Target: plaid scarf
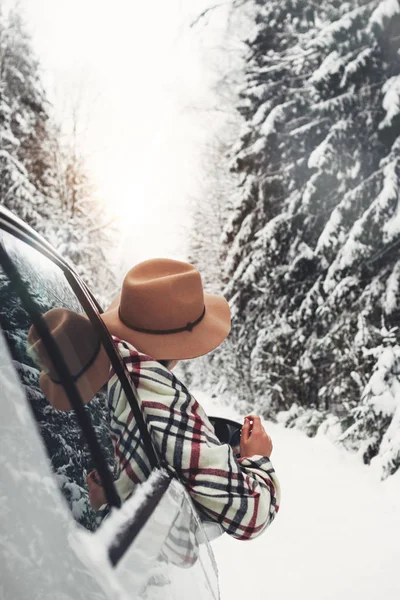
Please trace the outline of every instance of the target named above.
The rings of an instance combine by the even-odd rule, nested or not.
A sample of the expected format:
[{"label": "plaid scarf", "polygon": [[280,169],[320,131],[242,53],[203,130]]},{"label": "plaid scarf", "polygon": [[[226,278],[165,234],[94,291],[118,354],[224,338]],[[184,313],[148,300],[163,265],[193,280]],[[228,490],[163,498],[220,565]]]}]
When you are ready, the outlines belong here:
[{"label": "plaid scarf", "polygon": [[[198,512],[203,519],[218,522],[227,533],[239,539],[245,540],[257,537],[273,520],[279,508],[280,487],[269,458],[261,455],[237,459],[229,445],[220,443],[205,412],[183,384],[167,369],[153,359],[135,350],[133,346],[114,337],[114,342],[127,367],[138,393],[142,413],[163,467],[186,487]],[[151,470],[136,422],[116,373],[111,370],[108,385],[111,433],[117,461],[116,486],[123,502],[131,494],[135,486],[149,477]]]}]

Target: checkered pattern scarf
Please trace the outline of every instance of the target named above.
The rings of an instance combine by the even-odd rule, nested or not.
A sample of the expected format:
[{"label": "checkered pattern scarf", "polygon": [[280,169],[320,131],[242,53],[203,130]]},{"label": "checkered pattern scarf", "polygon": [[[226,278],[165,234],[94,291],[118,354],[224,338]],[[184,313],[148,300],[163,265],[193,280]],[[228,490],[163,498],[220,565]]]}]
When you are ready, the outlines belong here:
[{"label": "checkered pattern scarf", "polygon": [[[114,342],[127,367],[137,391],[143,416],[163,466],[184,484],[202,518],[218,522],[227,533],[239,539],[245,540],[257,537],[273,520],[279,508],[279,484],[270,460],[263,455],[237,459],[229,445],[220,443],[208,418],[203,409],[182,383],[167,369],[153,359],[137,351],[128,343],[114,337]],[[135,486],[149,477],[151,470],[135,419],[118,378],[111,369],[108,387],[108,394],[111,422],[111,433],[117,461],[116,487],[123,501],[131,494]]]}]

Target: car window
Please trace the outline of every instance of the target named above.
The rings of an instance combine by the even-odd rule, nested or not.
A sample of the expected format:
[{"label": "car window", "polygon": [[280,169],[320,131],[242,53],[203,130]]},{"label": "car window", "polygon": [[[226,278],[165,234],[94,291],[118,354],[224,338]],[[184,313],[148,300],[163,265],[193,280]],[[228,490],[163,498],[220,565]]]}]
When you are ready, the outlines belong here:
[{"label": "car window", "polygon": [[[96,529],[98,522],[95,511],[90,506],[88,489],[86,480],[94,465],[73,411],[61,411],[52,407],[45,395],[40,377],[45,372],[45,368],[29,350],[28,335],[32,322],[12,284],[0,268],[0,324],[11,352],[12,358],[43,438],[60,490],[65,497],[75,519],[90,531]],[[82,315],[84,311],[68,282],[62,270],[50,260],[24,242],[4,231],[0,231],[0,241],[17,268],[28,290],[43,315],[56,308],[68,309]],[[106,391],[104,385],[86,407],[110,467],[114,469],[114,455],[109,430]],[[89,321],[87,326],[92,327]]]},{"label": "car window", "polygon": [[[72,346],[72,357],[80,356],[83,340],[96,333],[61,269],[34,249],[10,234],[0,230],[0,243],[19,271],[13,276],[2,253],[2,263],[12,279],[12,283],[0,268],[0,325],[12,356],[12,361],[40,430],[58,485],[68,504],[75,520],[91,531],[97,529],[99,522],[90,504],[94,493],[88,494],[87,477],[94,467],[93,460],[87,448],[81,429],[73,412],[56,410],[52,405],[55,399],[59,400],[63,391],[59,378],[59,369],[53,367],[51,358],[42,351],[51,346],[32,334],[32,321],[35,311],[29,310],[30,316],[19,296],[18,281],[19,277],[47,323],[58,348],[67,362],[68,350],[55,329],[51,329],[49,314],[59,311],[70,312],[77,318],[85,320],[85,335],[77,338],[77,344]],[[170,598],[176,600],[187,596],[182,587],[196,590],[194,597],[218,598],[217,570],[200,521],[190,499],[179,482],[173,480],[165,473],[169,489],[155,489],[154,497],[145,492],[150,481],[136,486],[135,492],[129,496],[121,511],[112,511],[94,536],[90,536],[90,547],[106,552],[105,539],[110,539],[118,562],[109,561],[114,565],[119,584],[130,594],[136,589],[141,598]],[[110,433],[106,392],[104,385],[89,402],[85,409],[89,414],[110,469],[114,469],[114,455]],[[4,393],[7,402],[14,402],[14,412],[20,414],[16,400],[6,385]],[[127,520],[126,540],[119,523],[114,527],[114,518]],[[78,388],[81,370],[78,365],[78,376],[70,371]],[[27,472],[29,484],[35,477],[33,472]],[[155,470],[150,477],[158,477],[161,471]],[[109,370],[109,356],[105,353],[107,361],[107,379]],[[100,345],[94,357],[103,349]],[[23,455],[22,444],[18,456]],[[45,482],[44,493],[50,482]],[[38,506],[40,494],[36,493]],[[29,524],[31,517],[25,517]]]}]

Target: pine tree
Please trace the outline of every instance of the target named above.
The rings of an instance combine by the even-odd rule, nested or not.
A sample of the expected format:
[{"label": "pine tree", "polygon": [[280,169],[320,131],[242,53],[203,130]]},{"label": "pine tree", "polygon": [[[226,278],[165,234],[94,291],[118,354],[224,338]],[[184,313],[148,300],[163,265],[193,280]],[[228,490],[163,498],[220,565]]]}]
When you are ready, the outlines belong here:
[{"label": "pine tree", "polygon": [[106,307],[115,294],[116,284],[115,266],[112,261],[112,251],[117,234],[107,210],[96,195],[86,172],[84,160],[78,149],[77,141],[66,142],[58,131],[53,143],[53,161],[56,166],[55,189],[59,204],[51,218],[44,227],[44,235],[62,255],[71,261],[85,282],[93,291],[101,304]]},{"label": "pine tree", "polygon": [[[304,425],[304,410],[310,411],[311,433],[330,412],[335,414],[343,432],[361,420],[366,400],[363,391],[371,377],[382,339],[382,325],[388,331],[398,323],[399,269],[396,254],[400,244],[400,232],[398,215],[400,114],[398,49],[399,45],[400,4],[395,0],[309,3],[301,0],[261,2],[248,0],[254,11],[255,30],[248,44],[247,63],[239,110],[243,118],[243,129],[233,151],[232,167],[241,179],[242,198],[230,215],[224,231],[226,294],[230,301],[234,318],[230,344],[224,345],[210,363],[210,373],[219,382],[226,363],[230,372],[223,385],[264,414],[272,417],[297,405]],[[385,433],[396,413],[379,420],[376,454],[384,448]],[[399,460],[393,458],[390,469],[398,468]]]},{"label": "pine tree", "polygon": [[41,233],[68,259],[73,263],[88,285],[101,295],[100,300],[106,305],[115,290],[115,276],[111,256],[115,231],[111,228],[110,219],[90,184],[83,159],[75,139],[65,140],[51,113],[39,75],[39,66],[32,51],[31,42],[17,9],[0,17],[0,203],[12,211]]},{"label": "pine tree", "polygon": [[[31,43],[17,10],[7,14],[0,14],[0,203],[23,219],[46,237],[65,257],[73,262],[88,285],[102,292],[100,300],[106,303],[114,284],[114,277],[107,252],[112,248],[104,210],[95,199],[78,149],[71,150],[62,138],[51,112],[39,75],[39,66],[33,55]],[[8,280],[0,272],[0,321],[14,361],[42,436],[60,488],[71,508],[74,517],[87,528],[94,529],[96,525],[94,515],[88,503],[85,475],[93,466],[74,415],[53,410],[44,397],[38,384],[39,370],[27,353],[27,334],[31,322]],[[3,234],[1,239],[20,272],[32,296],[43,313],[54,307],[63,307],[82,312],[81,307],[60,270],[49,261],[44,270],[40,269],[46,259],[21,242],[11,242],[10,236]],[[87,409],[111,466],[114,461],[107,420],[107,407],[104,395],[90,402]]]},{"label": "pine tree", "polygon": [[17,12],[11,11],[7,17],[0,15],[0,202],[34,227],[39,228],[44,218],[48,218],[52,211],[51,193],[47,195],[52,183],[52,169],[46,154],[46,145],[48,121],[48,106],[38,73],[38,64],[32,56],[30,41],[23,27],[20,17]]}]

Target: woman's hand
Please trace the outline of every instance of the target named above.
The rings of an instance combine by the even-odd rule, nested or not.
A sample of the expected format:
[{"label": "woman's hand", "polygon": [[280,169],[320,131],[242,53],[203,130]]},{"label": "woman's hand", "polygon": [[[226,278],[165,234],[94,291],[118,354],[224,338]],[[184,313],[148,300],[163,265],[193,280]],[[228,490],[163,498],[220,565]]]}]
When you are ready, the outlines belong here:
[{"label": "woman's hand", "polygon": [[87,476],[87,482],[89,494],[89,500],[91,505],[94,510],[98,510],[101,506],[107,502],[103,488],[98,477],[97,471],[93,470]]},{"label": "woman's hand", "polygon": [[249,415],[245,417],[241,432],[240,453],[241,458],[250,457],[256,455],[258,455],[270,457],[273,447],[271,439],[262,425],[260,417],[252,415]]}]

